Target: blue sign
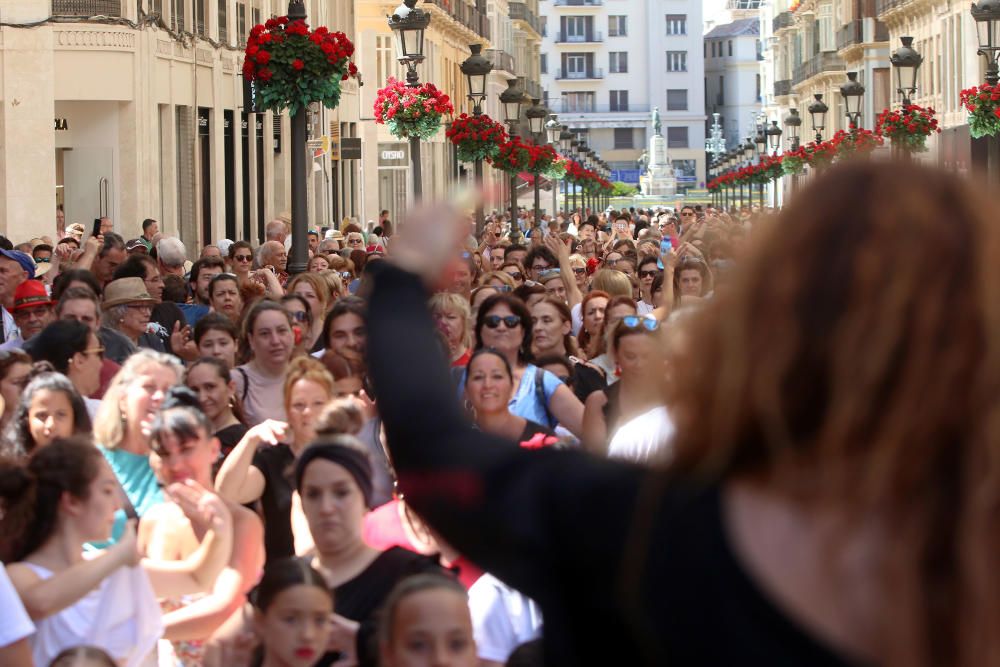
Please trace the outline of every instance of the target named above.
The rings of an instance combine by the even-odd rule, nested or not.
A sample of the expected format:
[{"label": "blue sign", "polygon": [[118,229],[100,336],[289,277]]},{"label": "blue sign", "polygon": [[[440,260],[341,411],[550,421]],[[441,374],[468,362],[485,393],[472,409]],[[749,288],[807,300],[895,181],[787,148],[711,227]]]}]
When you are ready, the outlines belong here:
[{"label": "blue sign", "polygon": [[627,169],[625,170],[612,170],[611,175],[611,180],[631,184],[638,184],[640,180],[640,170],[636,169]]}]

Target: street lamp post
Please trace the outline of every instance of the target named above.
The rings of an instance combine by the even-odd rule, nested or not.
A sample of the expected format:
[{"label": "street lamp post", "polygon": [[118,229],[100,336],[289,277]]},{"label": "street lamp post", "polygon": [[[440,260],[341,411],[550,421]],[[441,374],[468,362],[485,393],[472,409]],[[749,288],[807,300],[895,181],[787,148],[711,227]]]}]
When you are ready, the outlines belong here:
[{"label": "street lamp post", "polygon": [[[549,119],[545,124],[545,129],[549,143],[554,150],[558,150],[560,143],[561,125],[556,114],[550,114]],[[558,192],[557,181],[550,179],[552,191],[552,217],[558,216]]]},{"label": "street lamp post", "polygon": [[[570,147],[573,136],[567,125],[563,124],[560,127],[559,140],[560,152],[565,157],[569,157]],[[562,181],[563,197],[563,205],[562,209],[565,213],[569,208],[568,196],[569,192],[568,187],[568,181],[565,177]]]},{"label": "street lamp post", "polygon": [[865,87],[857,80],[858,72],[847,72],[848,81],[840,86],[840,92],[843,97],[845,102],[846,114],[849,125],[849,129],[853,130],[861,127],[863,96],[865,92]]},{"label": "street lamp post", "polygon": [[[799,134],[802,121],[797,108],[790,108],[788,115],[782,120],[787,129],[788,137],[790,141],[790,151],[794,152],[798,150],[800,146],[799,141]],[[797,174],[793,173],[791,180],[791,192],[794,193],[797,188]]]},{"label": "street lamp post", "polygon": [[[420,84],[416,68],[424,59],[424,33],[431,20],[430,14],[416,7],[417,0],[403,0],[402,4],[394,10],[393,16],[388,17],[388,25],[395,35],[397,50],[397,61],[407,68],[406,80],[408,87],[417,88]],[[422,196],[421,150],[419,137],[411,136],[409,140],[413,178],[414,200],[419,201]]]},{"label": "street lamp post", "polygon": [[[515,135],[516,127],[520,117],[521,106],[524,98],[524,94],[520,87],[517,79],[512,79],[507,82],[508,87],[499,96],[503,111],[504,121],[508,125],[508,129],[511,139]],[[516,182],[517,174],[513,173],[509,177],[510,197],[510,210],[512,227],[517,225],[518,212],[516,188]]]},{"label": "street lamp post", "polygon": [[[761,121],[757,126],[757,133],[754,140],[755,144],[755,150],[758,166],[761,162],[762,157],[767,153],[766,119],[761,119]],[[759,182],[760,209],[762,213],[765,207],[764,190],[764,184]],[[751,201],[752,199],[752,184],[751,186]]]},{"label": "street lamp post", "polygon": [[[301,106],[295,113],[291,114],[291,199],[292,235],[291,256],[287,264],[288,273],[295,274],[306,272],[308,264],[308,205],[306,183],[307,110]],[[288,6],[288,17],[291,22],[298,20],[306,21],[305,7],[302,0],[290,0]]]},{"label": "street lamp post", "polygon": [[[548,115],[548,111],[538,98],[533,98],[531,107],[526,110],[525,114],[528,120],[529,128],[533,140],[537,145],[543,141],[545,119]],[[535,225],[540,226],[541,222],[540,199],[540,190],[539,186],[540,174],[534,174],[533,183],[534,205],[533,221]]]},{"label": "street lamp post", "polygon": [[913,36],[901,36],[901,46],[890,56],[890,62],[894,69],[896,75],[897,93],[901,96],[904,109],[911,104],[911,98],[915,93],[917,89],[916,81],[918,72],[924,57],[912,47]]},{"label": "street lamp post", "polygon": [[[737,164],[742,164],[746,166],[752,165],[756,147],[753,137],[748,136],[741,148],[737,149],[736,154],[736,158]],[[748,184],[746,201],[744,201],[743,185],[741,182],[740,187],[740,205],[741,209],[745,205],[749,205],[752,211],[753,199],[753,191],[752,184]],[[742,161],[740,160],[739,154],[742,150]]]},{"label": "street lamp post", "polygon": [[[782,130],[778,125],[778,120],[772,120],[770,125],[765,131],[767,138],[768,145],[773,156],[777,156],[781,143]],[[772,208],[777,209],[778,205],[777,178],[771,181],[772,197]]]},{"label": "street lamp post", "polygon": [[[486,96],[486,80],[493,67],[492,63],[481,55],[482,45],[477,43],[470,45],[471,56],[460,64],[460,70],[466,76],[468,84],[468,96],[473,104],[473,116],[477,117],[481,116],[482,110],[481,106]],[[483,183],[483,167],[481,158],[474,161],[474,174],[476,186],[479,191],[477,198],[476,219],[477,238],[481,238],[485,225],[484,205],[482,197]]]},{"label": "street lamp post", "polygon": [[815,134],[815,142],[819,143],[823,141],[823,132],[825,129],[825,119],[828,111],[828,107],[823,101],[823,94],[818,93],[814,95],[814,100],[807,109],[810,114],[811,118],[812,129]]},{"label": "street lamp post", "polygon": [[[971,7],[971,14],[976,23],[979,44],[977,54],[986,57],[986,83],[995,87],[1000,81],[1000,68],[998,68],[997,58],[1000,53],[1000,0],[982,0],[978,3],[973,3]],[[988,182],[991,187],[995,185],[1000,177],[1000,143],[995,136],[989,135],[987,139],[987,158]]]}]

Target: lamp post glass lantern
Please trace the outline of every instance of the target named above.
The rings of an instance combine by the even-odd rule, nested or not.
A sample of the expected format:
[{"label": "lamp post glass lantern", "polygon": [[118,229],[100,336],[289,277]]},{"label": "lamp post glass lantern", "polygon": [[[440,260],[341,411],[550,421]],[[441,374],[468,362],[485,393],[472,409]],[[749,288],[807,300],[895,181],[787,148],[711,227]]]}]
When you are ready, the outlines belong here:
[{"label": "lamp post glass lantern", "polygon": [[828,106],[823,101],[823,93],[818,93],[814,95],[814,101],[807,107],[811,117],[812,128],[815,134],[815,139],[817,143],[821,142],[823,137],[823,132],[825,129],[825,121],[828,110]]},{"label": "lamp post glass lantern", "polygon": [[[468,85],[468,96],[473,104],[473,116],[478,118],[482,113],[481,105],[486,96],[486,84],[487,78],[493,67],[492,63],[481,55],[482,44],[473,44],[469,46],[471,53],[470,57],[461,63],[460,70],[466,77]],[[481,237],[485,227],[484,205],[482,200],[483,180],[483,167],[481,158],[474,161],[474,177],[477,189],[481,192],[477,199],[476,220],[477,237]]]},{"label": "lamp post glass lantern", "polygon": [[[532,98],[532,106],[527,109],[525,113],[529,124],[529,130],[535,143],[541,143],[543,140],[545,118],[548,116],[548,110],[540,103],[540,99],[536,98]],[[540,174],[534,174],[533,183],[534,204],[533,221],[534,225],[540,225],[540,195],[539,188]]]},{"label": "lamp post glass lantern", "polygon": [[770,125],[765,132],[767,137],[768,145],[772,152],[776,154],[779,147],[782,134],[782,130],[778,125],[778,120],[772,120]]},{"label": "lamp post glass lantern", "polygon": [[901,95],[903,107],[909,106],[917,88],[917,75],[924,57],[912,47],[913,36],[902,36],[901,45],[890,57],[890,62],[894,68],[897,87],[897,93]]},{"label": "lamp post glass lantern", "polygon": [[[406,81],[408,86],[416,88],[420,85],[416,66],[424,60],[424,33],[431,20],[430,14],[416,7],[416,0],[403,0],[402,4],[394,10],[393,14],[386,19],[395,37],[397,48],[397,61],[407,68]],[[422,169],[420,137],[410,135],[409,139],[414,199],[418,202],[422,197]]]},{"label": "lamp post glass lantern", "polygon": [[848,81],[840,86],[840,92],[844,99],[847,117],[851,130],[860,127],[861,121],[863,97],[866,88],[857,80],[858,72],[847,72]]},{"label": "lamp post glass lantern", "polygon": [[997,56],[1000,51],[1000,0],[982,0],[978,3],[973,3],[971,7],[971,14],[976,24],[978,39],[978,54],[987,56],[986,82],[991,85],[996,85],[1000,76],[998,76]]},{"label": "lamp post glass lantern", "polygon": [[787,129],[788,135],[790,142],[791,150],[797,150],[799,147],[799,134],[802,121],[797,108],[792,108],[782,121]]}]

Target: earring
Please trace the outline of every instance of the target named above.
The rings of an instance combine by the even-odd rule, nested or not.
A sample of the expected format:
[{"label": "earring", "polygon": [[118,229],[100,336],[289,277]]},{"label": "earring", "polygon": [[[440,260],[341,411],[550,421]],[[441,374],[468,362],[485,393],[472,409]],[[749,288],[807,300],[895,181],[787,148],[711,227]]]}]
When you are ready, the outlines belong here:
[{"label": "earring", "polygon": [[620,365],[616,364],[614,375],[617,377],[621,377],[622,372],[621,369]]}]

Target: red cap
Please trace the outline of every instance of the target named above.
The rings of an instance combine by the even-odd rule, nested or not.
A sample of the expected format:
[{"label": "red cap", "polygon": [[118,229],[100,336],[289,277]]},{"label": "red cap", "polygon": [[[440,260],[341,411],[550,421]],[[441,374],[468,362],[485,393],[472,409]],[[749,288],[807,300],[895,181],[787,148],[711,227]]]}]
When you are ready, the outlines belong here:
[{"label": "red cap", "polygon": [[45,286],[42,282],[35,280],[26,280],[21,283],[15,288],[13,311],[42,305],[47,306],[53,305],[53,302],[49,296]]}]

